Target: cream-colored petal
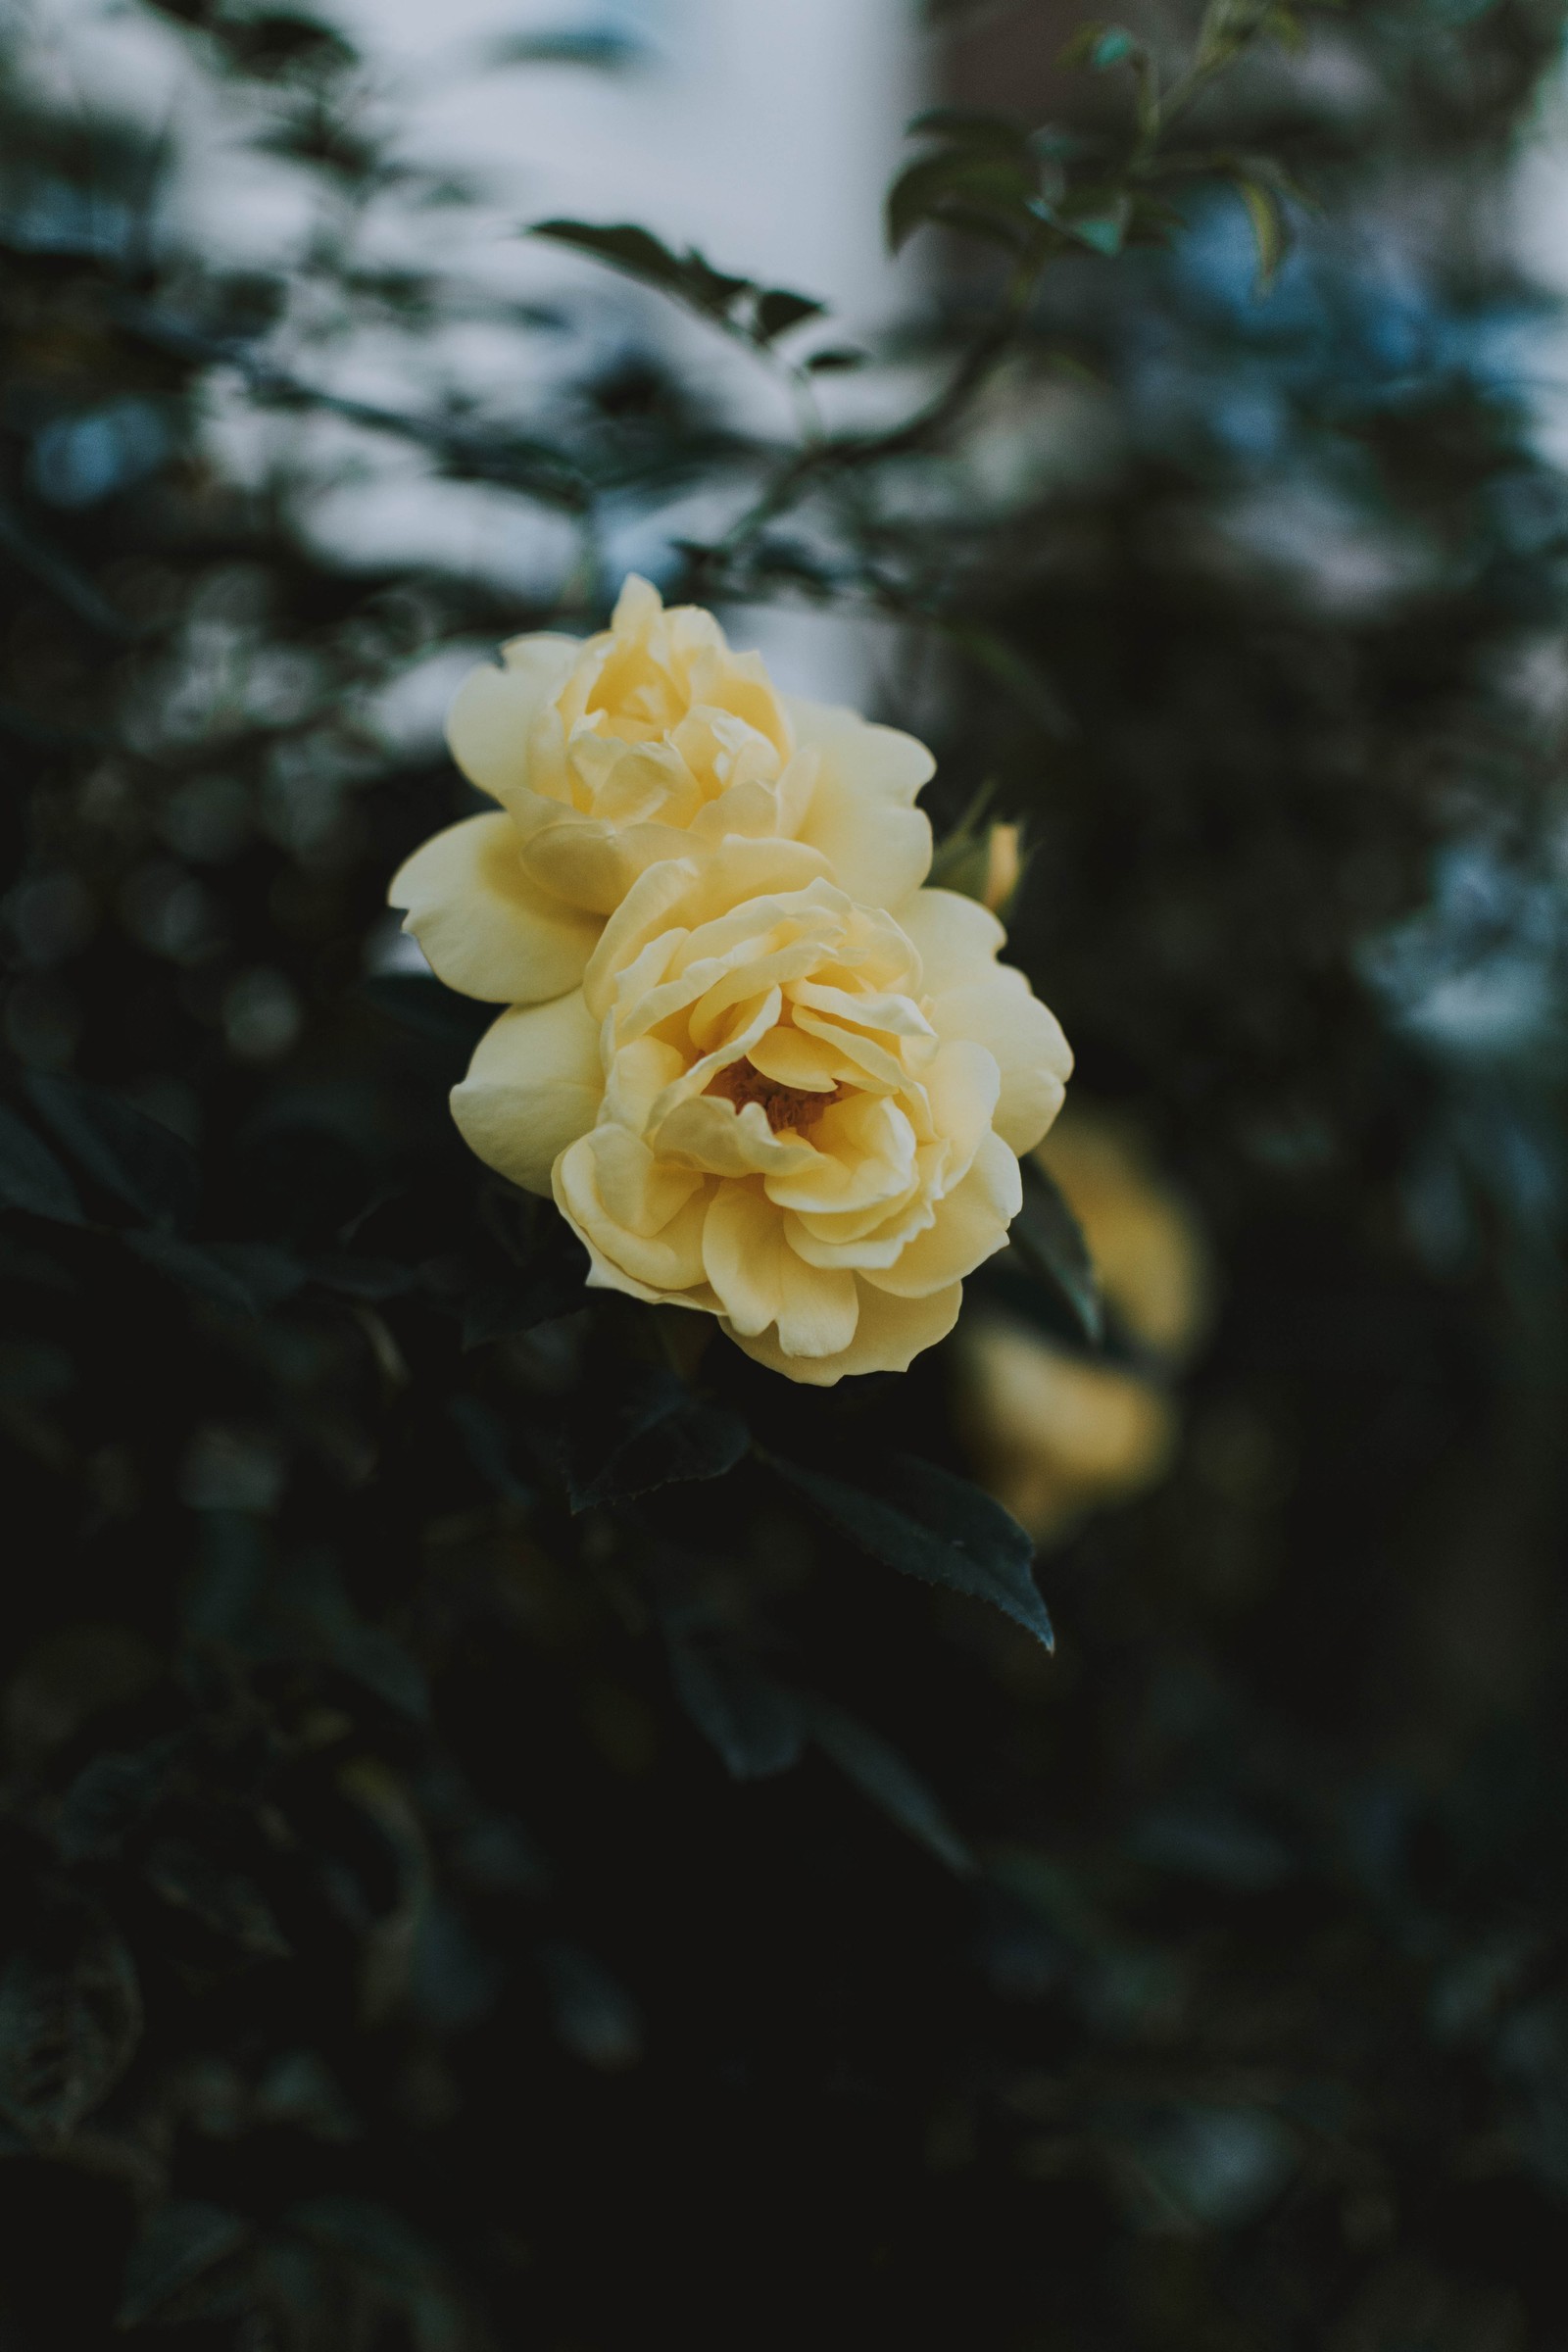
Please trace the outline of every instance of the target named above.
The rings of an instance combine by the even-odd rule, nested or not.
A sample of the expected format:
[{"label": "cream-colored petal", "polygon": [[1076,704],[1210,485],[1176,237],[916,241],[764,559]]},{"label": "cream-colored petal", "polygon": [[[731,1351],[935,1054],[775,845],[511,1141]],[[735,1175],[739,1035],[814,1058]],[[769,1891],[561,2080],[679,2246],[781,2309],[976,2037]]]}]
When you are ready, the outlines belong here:
[{"label": "cream-colored petal", "polygon": [[933,997],[971,980],[992,965],[1005,943],[1006,934],[1000,920],[977,901],[959,893],[938,888],[922,888],[900,911],[900,925],[920,954],[925,991]]},{"label": "cream-colored petal", "polygon": [[917,1299],[899,1298],[859,1282],[859,1309],[854,1339],[840,1353],[820,1358],[787,1354],[772,1327],[754,1336],[742,1336],[727,1320],[722,1328],[748,1355],[771,1369],[806,1385],[832,1386],[846,1376],[880,1371],[905,1371],[916,1356],[945,1337],[956,1321],[962,1298],[961,1284]]},{"label": "cream-colored petal", "polygon": [[504,668],[485,662],[469,672],[460,687],[447,719],[447,740],[455,761],[469,780],[505,805],[514,790],[530,788],[529,737],[537,716],[561,688],[583,648],[576,639],[542,633],[516,638],[502,648]]},{"label": "cream-colored petal", "polygon": [[869,723],[851,710],[782,697],[800,746],[817,751],[820,762],[814,790],[800,826],[800,838],[826,853],[841,886],[858,902],[874,906],[897,907],[922,882],[930,864],[932,842],[929,821],[913,805],[916,794],[933,773],[935,762],[926,748],[902,731]]},{"label": "cream-colored petal", "polygon": [[525,1190],[549,1198],[552,1189],[551,1170],[558,1155],[594,1126],[604,1089],[597,1030],[578,988],[549,1003],[504,1012],[480,1041],[464,1081],[452,1092],[451,1106],[458,1129],[476,1155]]},{"label": "cream-colored petal", "polygon": [[930,1011],[940,1034],[951,1040],[966,1039],[982,1046],[995,1059],[1001,1075],[1001,1089],[993,1118],[995,1129],[1017,1154],[1032,1150],[1048,1132],[1061,1105],[1074,1058],[1054,1015],[1033,994],[1022,974],[1007,966],[995,966],[985,975],[931,999]]},{"label": "cream-colored petal", "polygon": [[925,888],[900,911],[900,923],[920,952],[931,1020],[943,1038],[968,1038],[984,1046],[996,1058],[1003,1084],[994,1119],[997,1132],[1019,1153],[1034,1148],[1048,1130],[1060,1106],[1074,1058],[1054,1016],[1033,994],[1024,975],[994,960],[1006,936],[997,918],[977,903],[954,892]]},{"label": "cream-colored petal", "polygon": [[617,830],[602,816],[564,813],[553,803],[554,820],[533,831],[524,848],[525,865],[539,883],[568,903],[607,917],[615,910],[647,868],[662,859],[684,857],[691,846],[687,835],[668,825],[648,823]]},{"label": "cream-colored petal", "polygon": [[987,1134],[965,1178],[937,1204],[932,1225],[912,1239],[888,1266],[866,1266],[866,1281],[900,1298],[920,1298],[961,1279],[1005,1244],[1008,1226],[1021,1205],[1021,1179],[1017,1158],[999,1137]]},{"label": "cream-colored petal", "polygon": [[802,1261],[789,1247],[778,1213],[752,1184],[721,1183],[710,1207],[704,1235],[704,1261],[709,1280],[734,1332],[751,1338],[775,1325],[781,1351],[790,1358],[817,1358],[841,1354],[854,1339],[859,1301],[854,1275],[846,1271],[814,1267]]},{"label": "cream-colored petal", "polygon": [[509,815],[498,813],[467,818],[429,839],[403,863],[389,888],[389,904],[408,909],[403,928],[415,936],[437,976],[456,991],[491,1003],[532,1004],[561,995],[578,984],[600,933],[599,921],[542,891],[524,870],[517,834]]},{"label": "cream-colored petal", "polygon": [[555,1162],[552,1191],[563,1214],[593,1251],[626,1280],[615,1287],[645,1286],[637,1295],[675,1293],[704,1285],[702,1233],[710,1185],[699,1176],[657,1167],[645,1146],[618,1127],[599,1126],[570,1146]]},{"label": "cream-colored petal", "polygon": [[785,1249],[778,1214],[758,1191],[743,1182],[720,1183],[709,1207],[704,1232],[704,1263],[710,1285],[734,1329],[751,1337],[774,1324],[782,1308]]},{"label": "cream-colored petal", "polygon": [[811,1146],[773,1135],[760,1104],[752,1102],[739,1111],[726,1100],[707,1095],[679,1102],[658,1129],[657,1148],[662,1157],[710,1174],[741,1178],[773,1171],[787,1173],[808,1163],[813,1156]]}]

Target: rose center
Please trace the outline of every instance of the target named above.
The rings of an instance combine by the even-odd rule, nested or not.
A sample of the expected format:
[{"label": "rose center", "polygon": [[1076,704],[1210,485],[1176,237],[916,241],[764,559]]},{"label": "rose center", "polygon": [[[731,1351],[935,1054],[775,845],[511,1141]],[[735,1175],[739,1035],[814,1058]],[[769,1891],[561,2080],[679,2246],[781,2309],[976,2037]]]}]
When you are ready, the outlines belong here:
[{"label": "rose center", "polygon": [[706,1091],[730,1101],[738,1110],[751,1102],[760,1103],[773,1133],[786,1128],[805,1133],[826,1107],[844,1099],[849,1090],[841,1084],[825,1092],[787,1087],[763,1075],[745,1056],[721,1070]]}]

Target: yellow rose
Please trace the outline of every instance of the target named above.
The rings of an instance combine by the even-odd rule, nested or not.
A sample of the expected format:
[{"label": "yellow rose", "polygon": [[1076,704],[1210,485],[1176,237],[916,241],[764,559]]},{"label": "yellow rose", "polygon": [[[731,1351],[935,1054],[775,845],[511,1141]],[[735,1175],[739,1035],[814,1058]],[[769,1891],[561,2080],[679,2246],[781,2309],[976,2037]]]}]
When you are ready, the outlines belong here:
[{"label": "yellow rose", "polygon": [[477,667],[459,690],[447,729],[456,762],[502,809],[465,819],[426,842],[400,869],[389,894],[439,978],[458,991],[488,1002],[530,1004],[564,994],[580,980],[607,917],[651,865],[734,837],[799,839],[822,854],[849,896],[868,906],[894,906],[923,880],[932,857],[929,821],[912,804],[935,764],[915,739],[844,710],[778,694],[760,656],[732,653],[714,617],[698,608],[664,609],[656,590],[634,574],[624,586],[610,629],[582,641],[550,633],[520,637],[503,648],[504,666]]},{"label": "yellow rose", "polygon": [[893,912],[853,896],[820,849],[800,842],[729,838],[708,852],[658,862],[638,878],[605,927],[579,987],[548,1004],[514,1007],[491,1026],[452,1102],[458,1125],[476,1154],[523,1187],[553,1197],[591,1253],[591,1284],[713,1314],[747,1353],[799,1381],[830,1386],[846,1374],[903,1368],[953,1327],[965,1274],[1002,1246],[1021,1199],[1017,1154],[1036,1146],[1057,1112],[1072,1059],[1058,1026],[1019,973],[996,962],[1003,926],[975,902],[941,890],[916,890]]}]

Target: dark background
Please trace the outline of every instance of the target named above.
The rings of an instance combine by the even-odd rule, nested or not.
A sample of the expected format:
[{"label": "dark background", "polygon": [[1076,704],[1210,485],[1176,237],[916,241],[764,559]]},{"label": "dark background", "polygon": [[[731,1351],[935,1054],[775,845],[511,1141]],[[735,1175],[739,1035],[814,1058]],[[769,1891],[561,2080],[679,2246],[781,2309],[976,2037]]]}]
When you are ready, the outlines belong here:
[{"label": "dark background", "polygon": [[[294,288],[223,270],[154,234],[159,155],[0,84],[0,819],[6,842],[4,1506],[0,2347],[30,2352],[145,2329],[197,2348],[791,2346],[924,2338],[1022,2352],[1505,2352],[1568,2342],[1560,2268],[1568,2140],[1562,1597],[1565,487],[1532,445],[1525,400],[1548,318],[1513,275],[1500,226],[1509,145],[1561,38],[1554,7],[1394,5],[1334,18],[1360,98],[1274,48],[1239,66],[1204,135],[1281,160],[1313,193],[1273,292],[1260,299],[1241,205],[1199,176],[1172,248],[1053,266],[999,373],[917,448],[870,447],[663,585],[719,600],[741,643],[748,597],[891,615],[904,632],[884,710],[934,740],[939,830],[987,783],[1034,844],[1012,945],[1075,1044],[1080,1098],[1133,1117],[1208,1238],[1217,1295],[1170,1476],[1040,1559],[1056,1654],[984,1604],[896,1574],[756,1453],[718,1477],[738,1411],[765,1455],[884,1491],[905,1452],[963,1474],[951,1354],[827,1395],[792,1391],[716,1343],[673,1373],[642,1309],[581,1296],[557,1220],[475,1166],[444,1109],[477,1023],[416,975],[367,977],[366,949],[397,859],[466,803],[445,761],[388,766],[354,699],[453,639],[603,622],[615,579],[536,613],[452,570],[375,577],[312,555],[270,491],[224,478],[195,429],[217,371],[275,419],[313,402],[267,355]],[[441,467],[580,513],[694,480],[765,483],[780,457],[706,408],[651,338],[493,427],[446,414],[390,419]],[[292,14],[170,2],[205,74],[266,86],[288,150],[351,192],[378,171],[341,41]],[[956,96],[1115,126],[1122,84],[1046,70],[1068,26],[1018,8],[953,32]],[[1035,425],[1065,398],[1091,404],[1095,460],[944,511],[966,446]],[[951,238],[908,347],[962,355],[996,300],[989,249]],[[312,296],[441,324],[439,287],[343,272],[320,252]],[[1002,1274],[1054,1345],[1082,1348],[1059,1298]],[[1372,571],[1354,594],[1324,552],[1330,515]]]}]

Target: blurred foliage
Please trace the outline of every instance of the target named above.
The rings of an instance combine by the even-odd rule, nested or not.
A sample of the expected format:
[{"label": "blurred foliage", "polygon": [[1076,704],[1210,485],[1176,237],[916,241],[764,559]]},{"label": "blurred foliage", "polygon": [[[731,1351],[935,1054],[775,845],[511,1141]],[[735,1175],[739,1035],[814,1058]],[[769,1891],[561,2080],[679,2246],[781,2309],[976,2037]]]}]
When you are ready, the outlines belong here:
[{"label": "blurred foliage", "polygon": [[[366,318],[434,343],[457,299],[437,278],[368,263],[352,225],[411,176],[389,154],[346,42],[294,12],[163,1],[196,70],[322,192],[322,228],[287,278],[221,265],[164,227],[162,145],[8,69],[0,98],[0,718],[7,774],[0,1391],[8,1525],[0,2053],[0,2337],[11,2352],[150,2332],[197,2348],[622,2347],[663,2324],[715,2348],[932,2338],[987,2347],[1486,2352],[1557,2344],[1568,2129],[1561,1425],[1564,1396],[1564,482],[1536,453],[1522,384],[1531,305],[1496,243],[1507,145],[1561,34],[1555,5],[1405,1],[1323,20],[1282,60],[1277,12],[1214,10],[1200,34],[1097,27],[1061,122],[928,120],[896,217],[949,238],[931,303],[886,353],[927,389],[901,421],[832,407],[833,378],[866,370],[813,305],[620,227],[567,230],[699,312],[786,386],[793,432],[776,440],[690,390],[654,326],[497,415],[334,389],[332,339]],[[613,517],[667,509],[698,484],[733,518],[682,552],[670,595],[809,604],[888,625],[887,711],[937,745],[936,812],[967,856],[982,809],[1026,831],[1014,945],[1080,1053],[1079,1096],[1131,1118],[1208,1238],[1217,1291],[1170,1476],[1046,1556],[964,1477],[959,1350],[824,1397],[582,1289],[576,1245],[460,1149],[444,1104],[476,1029],[472,1009],[384,956],[383,888],[401,855],[466,803],[449,763],[386,719],[400,681],[506,633],[601,617]],[[579,556],[537,609],[452,564],[375,568],[323,554],[287,464],[230,464],[214,417],[239,416],[271,451],[322,420],[565,522]],[[1146,1379],[1149,1355],[1107,1259],[1103,1319],[1068,1215],[1042,1175],[1018,1245],[972,1285],[978,1302],[1102,1378]],[[1172,89],[1193,148],[1163,181]]]}]

